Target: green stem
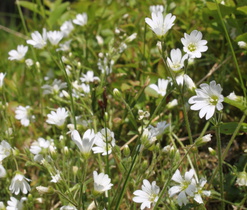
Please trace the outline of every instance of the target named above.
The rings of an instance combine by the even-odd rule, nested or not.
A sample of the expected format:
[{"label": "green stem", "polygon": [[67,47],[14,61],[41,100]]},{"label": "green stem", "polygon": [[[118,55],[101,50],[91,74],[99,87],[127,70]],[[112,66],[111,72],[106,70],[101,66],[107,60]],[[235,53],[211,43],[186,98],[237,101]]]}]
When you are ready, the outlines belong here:
[{"label": "green stem", "polygon": [[232,45],[229,34],[228,33],[224,22],[223,19],[220,9],[219,4],[218,5],[217,0],[215,0],[215,2],[217,6],[217,11],[220,18],[221,23],[223,27],[227,41],[230,47],[231,52],[233,57],[234,62],[236,66],[240,81],[242,90],[243,90],[244,96],[246,101],[246,91],[244,83],[242,77],[238,63],[235,53],[235,52]]},{"label": "green stem", "polygon": [[130,175],[133,169],[138,155],[140,150],[141,145],[140,144],[137,148],[137,150],[134,157],[131,165],[126,178],[124,182],[124,184],[119,196],[117,203],[115,210],[116,208],[116,210],[119,209],[120,204],[123,197],[123,195],[125,191],[126,187],[130,177]]},{"label": "green stem", "polygon": [[221,200],[222,198],[221,203],[221,210],[224,210],[225,208],[225,204],[223,200],[224,200],[224,184],[223,167],[223,163],[222,152],[221,145],[220,130],[220,126],[218,122],[217,121],[216,130],[216,135],[217,145],[218,157],[219,165],[218,163],[219,167],[219,172],[220,184],[220,188]]}]

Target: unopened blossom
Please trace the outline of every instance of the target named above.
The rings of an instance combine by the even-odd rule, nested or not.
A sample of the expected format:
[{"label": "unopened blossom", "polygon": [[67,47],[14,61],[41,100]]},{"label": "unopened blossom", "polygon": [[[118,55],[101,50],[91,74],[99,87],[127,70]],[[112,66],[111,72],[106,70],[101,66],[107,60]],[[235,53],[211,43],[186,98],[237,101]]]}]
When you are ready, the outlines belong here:
[{"label": "unopened blossom", "polygon": [[64,125],[65,121],[68,116],[68,110],[67,112],[65,108],[60,108],[60,107],[55,111],[51,111],[51,113],[47,115],[48,119],[45,121],[49,124],[55,125],[59,127],[62,127]]},{"label": "unopened blossom", "polygon": [[239,172],[237,175],[237,177],[236,184],[240,186],[247,186],[247,172],[243,171],[244,172]]},{"label": "unopened blossom", "polygon": [[156,13],[161,12],[162,14],[164,10],[164,6],[162,5],[151,5],[149,8],[150,12],[152,13]]},{"label": "unopened blossom", "polygon": [[94,144],[97,145],[92,148],[92,149],[94,153],[102,153],[102,155],[107,155],[107,152],[109,155],[112,151],[112,149],[115,145],[115,142],[114,133],[110,130],[108,128],[104,128],[99,132],[97,133],[95,137],[95,140]]},{"label": "unopened blossom", "polygon": [[80,77],[81,82],[84,83],[88,83],[96,81],[97,81],[101,80],[98,78],[100,77],[94,76],[94,72],[92,71],[87,71],[86,74],[82,74],[82,77]]},{"label": "unopened blossom", "polygon": [[27,67],[31,67],[34,63],[32,59],[28,58],[30,59],[26,59],[25,62],[27,66]]},{"label": "unopened blossom", "polygon": [[147,180],[145,178],[143,181],[142,190],[137,190],[133,193],[135,196],[133,199],[134,202],[138,203],[142,203],[140,207],[140,209],[151,208],[151,205],[153,205],[157,202],[159,193],[160,192],[160,188],[156,185],[156,181],[153,181],[152,184]]},{"label": "unopened blossom", "polygon": [[41,87],[44,91],[43,92],[44,95],[49,94],[55,94],[55,95],[59,94],[61,90],[67,87],[67,83],[65,82],[60,81],[62,80],[55,79],[51,85],[46,84]]},{"label": "unopened blossom", "polygon": [[63,33],[64,37],[68,37],[71,32],[73,31],[74,27],[71,20],[67,21],[65,21],[60,28],[61,32]]},{"label": "unopened blossom", "polygon": [[102,193],[106,191],[110,190],[113,185],[112,183],[111,185],[111,180],[107,174],[102,173],[98,174],[95,170],[93,173],[94,185],[94,193],[97,194]]},{"label": "unopened blossom", "polygon": [[145,91],[148,95],[156,97],[161,96],[162,96],[162,97],[166,95],[167,91],[168,83],[169,85],[169,80],[161,79],[159,77],[158,81],[158,85],[154,84],[150,84],[145,90]]},{"label": "unopened blossom", "polygon": [[1,90],[4,82],[4,79],[6,75],[6,73],[2,73],[1,71],[0,76],[0,88]]},{"label": "unopened blossom", "polygon": [[16,195],[18,195],[21,191],[23,194],[27,194],[31,189],[30,186],[27,181],[31,181],[31,180],[27,178],[23,175],[19,173],[18,173],[12,178],[11,183],[10,187],[9,185],[9,190]]},{"label": "unopened blossom", "polygon": [[0,178],[2,178],[6,177],[7,174],[5,168],[4,169],[3,165],[0,164]]},{"label": "unopened blossom", "polygon": [[0,210],[5,210],[6,208],[3,202],[1,200],[0,202]]},{"label": "unopened blossom", "polygon": [[145,18],[145,22],[148,24],[155,34],[159,37],[161,37],[165,35],[169,29],[171,29],[174,24],[174,22],[176,18],[176,16],[175,16],[170,13],[168,14],[164,17],[162,13],[163,12],[152,12],[151,17],[152,15],[152,19],[148,18]]},{"label": "unopened blossom", "polygon": [[198,182],[200,183],[197,183],[196,189],[194,195],[194,199],[197,203],[202,204],[203,202],[202,196],[207,196],[208,198],[211,194],[211,192],[206,190],[203,190],[203,188],[207,181],[205,178],[203,178]]},{"label": "unopened blossom", "polygon": [[45,28],[43,28],[43,32],[42,35],[37,31],[33,32],[31,35],[32,39],[28,40],[27,39],[27,44],[29,44],[33,46],[35,48],[39,49],[43,49],[47,44],[47,32]]},{"label": "unopened blossom", "polygon": [[51,141],[47,140],[44,140],[46,139],[40,137],[39,139],[38,137],[38,140],[33,142],[30,148],[30,151],[33,155],[34,153],[34,160],[38,162],[39,162],[44,158],[43,154],[48,151],[46,151],[51,145]]},{"label": "unopened blossom", "polygon": [[12,148],[8,142],[4,140],[2,142],[1,140],[0,149],[0,162],[5,158],[9,156],[11,154]]},{"label": "unopened blossom", "polygon": [[31,120],[35,119],[36,118],[32,115],[31,114],[31,110],[30,106],[22,107],[24,106],[18,106],[15,111],[15,118],[18,120],[20,120],[21,124],[26,127],[29,125]]},{"label": "unopened blossom", "polygon": [[21,61],[23,60],[28,50],[28,46],[20,45],[18,45],[17,48],[17,50],[12,50],[8,53],[9,55],[8,59],[10,60],[14,60]]},{"label": "unopened blossom", "polygon": [[150,113],[148,111],[138,110],[138,120],[143,120],[145,117],[146,119],[150,117]]},{"label": "unopened blossom", "polygon": [[182,58],[182,53],[180,49],[172,49],[170,53],[170,59],[168,56],[167,61],[168,65],[172,70],[176,72],[183,68],[184,66],[184,61],[188,58],[188,54],[185,54]]},{"label": "unopened blossom", "polygon": [[240,48],[247,49],[247,43],[243,41],[239,41],[238,44]]},{"label": "unopened blossom", "polygon": [[216,82],[215,81],[211,81],[209,85],[205,83],[204,83],[200,85],[200,89],[196,89],[196,96],[192,96],[189,100],[188,103],[193,105],[189,108],[192,110],[200,110],[199,113],[199,117],[202,118],[205,116],[206,120],[210,119],[214,114],[216,108],[219,111],[223,109],[223,105],[222,102],[224,101],[224,97],[221,93],[223,89],[221,88],[220,84],[216,84]]},{"label": "unopened blossom", "polygon": [[63,32],[59,31],[50,31],[48,32],[47,33],[47,37],[51,44],[55,46],[57,46],[60,41],[62,40],[63,36]]},{"label": "unopened blossom", "polygon": [[193,91],[196,87],[196,86],[192,79],[186,74],[180,74],[180,75],[176,77],[176,80],[177,84],[183,86],[184,82],[185,84],[189,90]]},{"label": "unopened blossom", "polygon": [[174,99],[167,104],[167,108],[170,109],[178,105],[178,100],[176,99]]},{"label": "unopened blossom", "polygon": [[181,39],[182,44],[184,45],[183,49],[190,57],[195,58],[199,58],[202,56],[201,53],[207,51],[208,47],[206,46],[207,42],[206,40],[202,40],[202,33],[199,31],[195,30],[191,32],[190,35],[184,33],[184,38]]},{"label": "unopened blossom", "polygon": [[177,201],[180,207],[183,205],[185,205],[188,203],[188,199],[187,196],[193,196],[196,190],[196,186],[194,177],[195,173],[193,169],[190,169],[189,171],[185,173],[184,177],[182,177],[179,170],[176,170],[176,171],[172,177],[172,180],[178,183],[179,185],[174,186],[169,189],[168,192],[170,197],[172,197],[177,194],[178,194],[177,199]]},{"label": "unopened blossom", "polygon": [[23,208],[23,202],[27,200],[27,198],[25,197],[23,197],[19,200],[14,197],[10,197],[10,199],[11,200],[7,201],[8,207],[7,205],[6,210],[22,210]]},{"label": "unopened blossom", "polygon": [[76,15],[76,19],[73,20],[73,23],[77,25],[83,26],[87,24],[88,18],[87,14],[85,13],[81,13],[83,14],[78,14]]},{"label": "unopened blossom", "polygon": [[60,207],[60,210],[77,210],[77,208],[71,205],[66,205],[68,206],[64,206]]},{"label": "unopened blossom", "polygon": [[71,137],[72,139],[78,147],[82,154],[86,156],[87,157],[90,153],[95,140],[95,134],[93,129],[88,129],[84,134],[82,139],[80,136],[80,135],[77,130],[72,131],[71,133]]}]

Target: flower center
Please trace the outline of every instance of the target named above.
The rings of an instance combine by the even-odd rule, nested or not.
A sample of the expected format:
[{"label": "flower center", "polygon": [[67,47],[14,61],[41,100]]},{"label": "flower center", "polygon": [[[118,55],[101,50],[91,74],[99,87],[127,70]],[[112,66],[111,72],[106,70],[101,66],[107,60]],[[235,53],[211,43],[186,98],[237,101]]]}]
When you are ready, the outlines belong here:
[{"label": "flower center", "polygon": [[149,201],[152,202],[156,202],[156,199],[157,195],[155,194],[151,194],[149,198]]},{"label": "flower center", "polygon": [[188,50],[191,52],[194,52],[197,48],[195,44],[194,43],[190,43],[188,46]]},{"label": "flower center", "polygon": [[173,63],[172,68],[176,69],[181,68],[181,64],[177,63],[179,64],[174,64]]},{"label": "flower center", "polygon": [[210,104],[216,106],[218,102],[218,96],[214,95],[212,96],[211,96],[210,100]]}]

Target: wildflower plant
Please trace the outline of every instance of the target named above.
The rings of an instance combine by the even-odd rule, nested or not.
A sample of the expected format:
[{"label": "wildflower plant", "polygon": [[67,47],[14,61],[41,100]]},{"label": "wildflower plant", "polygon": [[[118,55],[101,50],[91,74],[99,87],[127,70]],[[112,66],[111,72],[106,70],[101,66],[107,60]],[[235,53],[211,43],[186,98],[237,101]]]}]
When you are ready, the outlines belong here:
[{"label": "wildflower plant", "polygon": [[[164,3],[159,0],[155,6],[146,1],[142,2],[141,7],[138,1],[61,1],[42,1],[34,0],[30,2],[17,1],[16,5],[21,24],[12,29],[0,26],[8,36],[2,48],[2,69],[0,75],[0,208],[7,209],[141,209],[224,209],[233,208],[240,209],[246,205],[246,146],[244,141],[246,134],[246,80],[244,76],[246,49],[246,41],[244,19],[246,14],[244,5],[226,2],[222,3],[208,1],[188,2]],[[14,19],[16,14],[7,16]]]}]

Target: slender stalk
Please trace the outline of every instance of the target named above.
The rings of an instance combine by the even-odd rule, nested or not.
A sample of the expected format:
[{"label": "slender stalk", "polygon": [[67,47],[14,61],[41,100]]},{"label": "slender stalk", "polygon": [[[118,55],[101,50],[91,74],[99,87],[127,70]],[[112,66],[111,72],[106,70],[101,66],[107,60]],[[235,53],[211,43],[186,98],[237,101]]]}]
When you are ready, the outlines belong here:
[{"label": "slender stalk", "polygon": [[18,10],[22,23],[24,29],[26,34],[28,34],[28,32],[24,17],[21,9],[19,4],[19,0],[16,0],[16,3]]},{"label": "slender stalk", "polygon": [[119,209],[120,204],[123,197],[123,195],[125,191],[126,187],[130,177],[130,175],[133,169],[138,155],[140,150],[141,145],[140,144],[137,148],[137,150],[134,157],[131,165],[126,178],[124,182],[124,184],[119,196],[116,207],[115,208],[116,210]]},{"label": "slender stalk", "polygon": [[224,184],[223,167],[223,162],[222,153],[221,144],[220,131],[220,127],[218,122],[217,121],[216,129],[216,133],[217,147],[218,155],[219,167],[218,171],[219,170],[220,186],[221,201],[221,210],[224,210],[225,208],[225,204],[223,200],[224,200]]},{"label": "slender stalk", "polygon": [[240,81],[242,90],[243,90],[244,96],[246,101],[246,90],[242,77],[238,63],[235,53],[235,52],[232,45],[230,37],[227,30],[224,22],[223,19],[220,9],[219,4],[218,5],[217,0],[215,0],[215,2],[217,6],[217,11],[220,18],[221,23],[225,33],[226,38],[230,48],[233,58],[234,62],[236,66]]}]

